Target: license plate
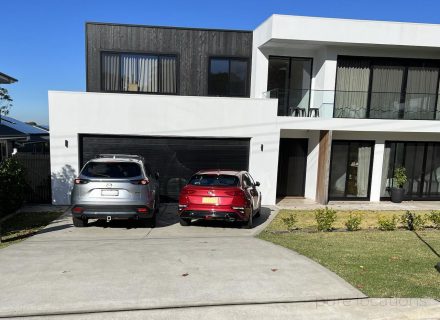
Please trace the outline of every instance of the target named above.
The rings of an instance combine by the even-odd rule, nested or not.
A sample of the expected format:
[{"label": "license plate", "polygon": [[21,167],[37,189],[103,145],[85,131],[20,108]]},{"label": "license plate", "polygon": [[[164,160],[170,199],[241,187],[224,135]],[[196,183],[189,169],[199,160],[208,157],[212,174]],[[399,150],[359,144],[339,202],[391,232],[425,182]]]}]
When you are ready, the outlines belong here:
[{"label": "license plate", "polygon": [[205,204],[218,204],[218,198],[216,197],[203,197],[202,199],[202,203]]},{"label": "license plate", "polygon": [[101,190],[101,195],[104,196],[117,196],[119,195],[119,191],[117,190]]}]

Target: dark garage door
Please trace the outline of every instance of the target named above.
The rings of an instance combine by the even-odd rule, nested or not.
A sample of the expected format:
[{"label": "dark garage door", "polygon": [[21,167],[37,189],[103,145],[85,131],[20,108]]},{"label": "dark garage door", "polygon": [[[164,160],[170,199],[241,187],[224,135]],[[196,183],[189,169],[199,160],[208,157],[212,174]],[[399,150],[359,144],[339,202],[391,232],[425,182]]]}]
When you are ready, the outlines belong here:
[{"label": "dark garage door", "polygon": [[181,187],[185,185],[191,175],[201,169],[225,168],[239,170],[248,170],[250,139],[226,139],[204,138],[176,138],[108,135],[79,135],[80,163],[81,167],[84,163],[99,154],[105,153],[136,154],[144,157],[154,171],[158,170],[160,174],[161,194],[162,201],[176,201]]}]

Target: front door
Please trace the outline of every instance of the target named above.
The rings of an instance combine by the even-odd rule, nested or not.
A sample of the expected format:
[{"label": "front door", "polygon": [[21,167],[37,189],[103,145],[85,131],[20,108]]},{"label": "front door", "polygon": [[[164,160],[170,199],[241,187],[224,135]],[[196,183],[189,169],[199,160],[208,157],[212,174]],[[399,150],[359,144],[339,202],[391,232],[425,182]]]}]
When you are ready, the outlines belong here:
[{"label": "front door", "polygon": [[295,196],[300,197],[304,197],[307,159],[308,141],[307,139],[299,139],[281,138],[280,143],[278,167],[277,192],[277,197]]}]

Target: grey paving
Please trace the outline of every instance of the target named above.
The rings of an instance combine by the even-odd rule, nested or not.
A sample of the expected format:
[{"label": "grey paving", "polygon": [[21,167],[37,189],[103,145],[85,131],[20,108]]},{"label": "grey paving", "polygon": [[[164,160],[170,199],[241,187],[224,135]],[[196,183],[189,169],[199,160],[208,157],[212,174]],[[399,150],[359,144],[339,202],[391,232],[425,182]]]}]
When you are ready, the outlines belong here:
[{"label": "grey paving", "polygon": [[188,227],[178,226],[174,206],[164,206],[161,211],[159,226],[154,229],[139,228],[136,224],[124,222],[94,223],[86,229],[72,228],[70,217],[66,215],[49,226],[39,234],[23,242],[0,250],[0,284],[0,316],[9,316],[79,312],[97,312],[101,311],[241,304],[269,303],[361,298],[365,296],[333,273],[308,259],[289,250],[252,237],[272,219],[275,212],[266,207],[261,218],[255,221],[255,228],[251,230],[242,229],[226,224],[198,224]]}]

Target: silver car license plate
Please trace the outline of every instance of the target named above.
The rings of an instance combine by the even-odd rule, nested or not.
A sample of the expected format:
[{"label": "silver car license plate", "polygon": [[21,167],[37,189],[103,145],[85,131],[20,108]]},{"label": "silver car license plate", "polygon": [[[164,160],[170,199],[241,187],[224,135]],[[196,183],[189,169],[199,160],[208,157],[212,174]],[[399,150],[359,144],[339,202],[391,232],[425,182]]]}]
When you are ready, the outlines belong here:
[{"label": "silver car license plate", "polygon": [[119,194],[119,190],[101,190],[101,196],[118,196]]}]

